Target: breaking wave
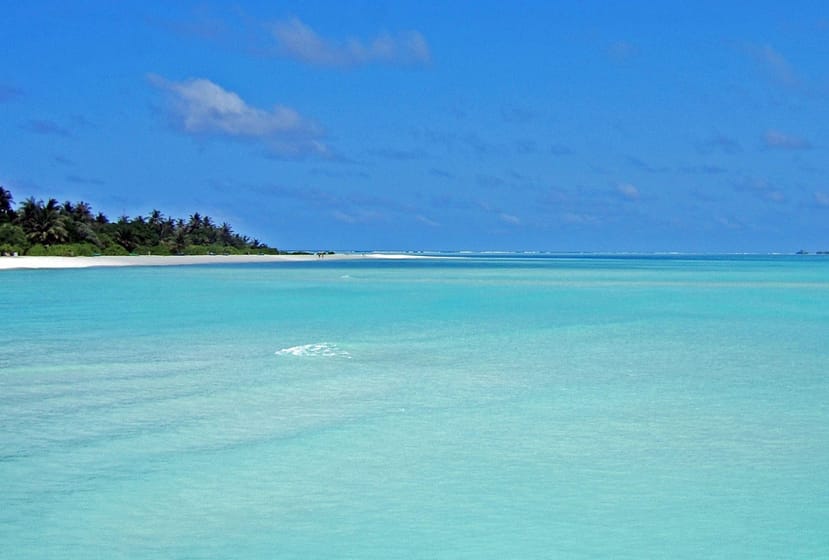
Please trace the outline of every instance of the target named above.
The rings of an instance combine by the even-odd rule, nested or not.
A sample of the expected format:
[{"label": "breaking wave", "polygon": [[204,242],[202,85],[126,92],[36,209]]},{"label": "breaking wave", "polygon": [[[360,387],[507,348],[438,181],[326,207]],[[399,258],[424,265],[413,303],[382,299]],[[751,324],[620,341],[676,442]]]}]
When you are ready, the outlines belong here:
[{"label": "breaking wave", "polygon": [[318,357],[332,357],[351,358],[351,355],[346,351],[341,349],[334,344],[325,342],[301,345],[282,349],[275,352],[276,356]]}]

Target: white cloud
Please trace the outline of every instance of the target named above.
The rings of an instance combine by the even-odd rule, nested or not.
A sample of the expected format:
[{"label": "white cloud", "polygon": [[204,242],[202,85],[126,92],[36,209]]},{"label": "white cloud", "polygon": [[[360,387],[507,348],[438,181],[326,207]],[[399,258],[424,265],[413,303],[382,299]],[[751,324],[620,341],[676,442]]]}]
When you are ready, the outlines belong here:
[{"label": "white cloud", "polygon": [[431,58],[429,47],[424,37],[416,31],[408,31],[395,34],[383,33],[366,43],[355,37],[342,41],[331,40],[320,36],[310,27],[296,17],[273,24],[272,31],[282,55],[308,64],[324,66],[354,66],[372,63],[426,64]]},{"label": "white cloud", "polygon": [[810,142],[803,138],[788,134],[775,130],[769,130],[763,135],[763,140],[765,147],[773,149],[794,150],[806,150],[812,147]]},{"label": "white cloud", "polygon": [[506,213],[501,213],[499,216],[499,220],[505,223],[513,225],[520,225],[521,221],[519,217]]},{"label": "white cloud", "polygon": [[785,194],[773,184],[767,180],[760,178],[746,177],[734,184],[738,190],[749,192],[758,197],[765,200],[776,203],[783,203],[787,200]]},{"label": "white cloud", "polygon": [[370,210],[356,208],[347,212],[338,209],[331,211],[331,216],[338,221],[349,224],[361,224],[381,221],[385,221],[386,217],[382,214],[378,212]]},{"label": "white cloud", "polygon": [[566,223],[580,225],[597,225],[601,224],[601,220],[596,216],[588,214],[572,213],[569,212],[562,215],[562,220]]},{"label": "white cloud", "polygon": [[423,215],[417,215],[416,217],[417,221],[418,221],[428,226],[433,227],[439,227],[440,225],[439,223]]},{"label": "white cloud", "polygon": [[726,217],[718,217],[714,219],[718,224],[728,229],[737,230],[744,229],[744,225],[738,221],[732,218]]},{"label": "white cloud", "polygon": [[325,156],[329,155],[327,146],[322,142],[323,132],[320,127],[291,108],[279,105],[267,110],[250,106],[236,93],[225,89],[207,79],[199,78],[176,82],[170,81],[160,76],[150,75],[149,80],[156,87],[169,93],[170,101],[168,113],[175,126],[185,133],[193,135],[214,135],[243,140],[255,140],[264,142],[274,154],[295,157],[312,154]]},{"label": "white cloud", "polygon": [[0,103],[2,103],[14,100],[22,96],[23,94],[22,90],[14,86],[7,84],[0,83]]},{"label": "white cloud", "polygon": [[750,50],[756,61],[760,64],[771,79],[785,86],[798,86],[799,80],[794,69],[787,59],[780,53],[772,47],[767,44],[762,46],[749,46]]},{"label": "white cloud", "polygon": [[623,62],[635,57],[639,51],[638,47],[633,43],[626,41],[616,41],[608,46],[608,54],[615,62]]},{"label": "white cloud", "polygon": [[782,203],[786,201],[786,197],[781,191],[777,190],[766,191],[764,198],[770,201],[778,203]]},{"label": "white cloud", "polygon": [[346,213],[339,210],[336,210],[331,213],[334,218],[339,221],[346,223],[353,224],[359,221],[357,217],[351,215]]},{"label": "white cloud", "polygon": [[624,198],[628,200],[634,201],[639,199],[640,195],[639,190],[633,185],[628,183],[624,183],[617,186],[617,192]]}]

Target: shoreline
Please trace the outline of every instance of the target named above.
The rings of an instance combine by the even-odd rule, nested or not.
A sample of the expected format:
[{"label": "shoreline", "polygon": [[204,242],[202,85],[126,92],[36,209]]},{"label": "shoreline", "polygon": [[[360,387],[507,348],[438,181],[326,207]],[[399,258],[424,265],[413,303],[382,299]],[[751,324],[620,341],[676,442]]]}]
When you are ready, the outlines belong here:
[{"label": "shoreline", "polygon": [[162,256],[158,255],[73,257],[32,256],[0,257],[0,270],[41,269],[65,269],[103,267],[151,266],[176,266],[218,264],[234,264],[284,262],[315,262],[374,259],[410,259],[423,258],[415,255],[384,253],[348,253],[338,254],[325,254],[321,259],[316,254],[304,255],[244,255]]}]

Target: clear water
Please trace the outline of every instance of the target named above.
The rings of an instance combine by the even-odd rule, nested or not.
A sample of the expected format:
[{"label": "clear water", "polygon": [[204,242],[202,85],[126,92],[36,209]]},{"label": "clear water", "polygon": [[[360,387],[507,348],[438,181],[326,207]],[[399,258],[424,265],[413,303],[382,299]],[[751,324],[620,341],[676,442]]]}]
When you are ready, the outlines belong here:
[{"label": "clear water", "polygon": [[798,257],[590,258],[502,257],[432,261],[373,261],[190,267],[8,271],[0,273],[0,557],[14,558],[829,558],[829,259]]}]

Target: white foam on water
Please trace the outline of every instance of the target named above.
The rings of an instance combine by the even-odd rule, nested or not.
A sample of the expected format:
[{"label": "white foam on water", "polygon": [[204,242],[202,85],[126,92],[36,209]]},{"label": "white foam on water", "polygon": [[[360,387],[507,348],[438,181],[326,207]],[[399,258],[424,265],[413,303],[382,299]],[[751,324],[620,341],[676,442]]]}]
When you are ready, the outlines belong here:
[{"label": "white foam on water", "polygon": [[346,351],[331,343],[324,342],[320,343],[313,343],[285,348],[275,352],[276,355],[281,356],[312,357],[334,357],[349,358],[353,357]]}]

